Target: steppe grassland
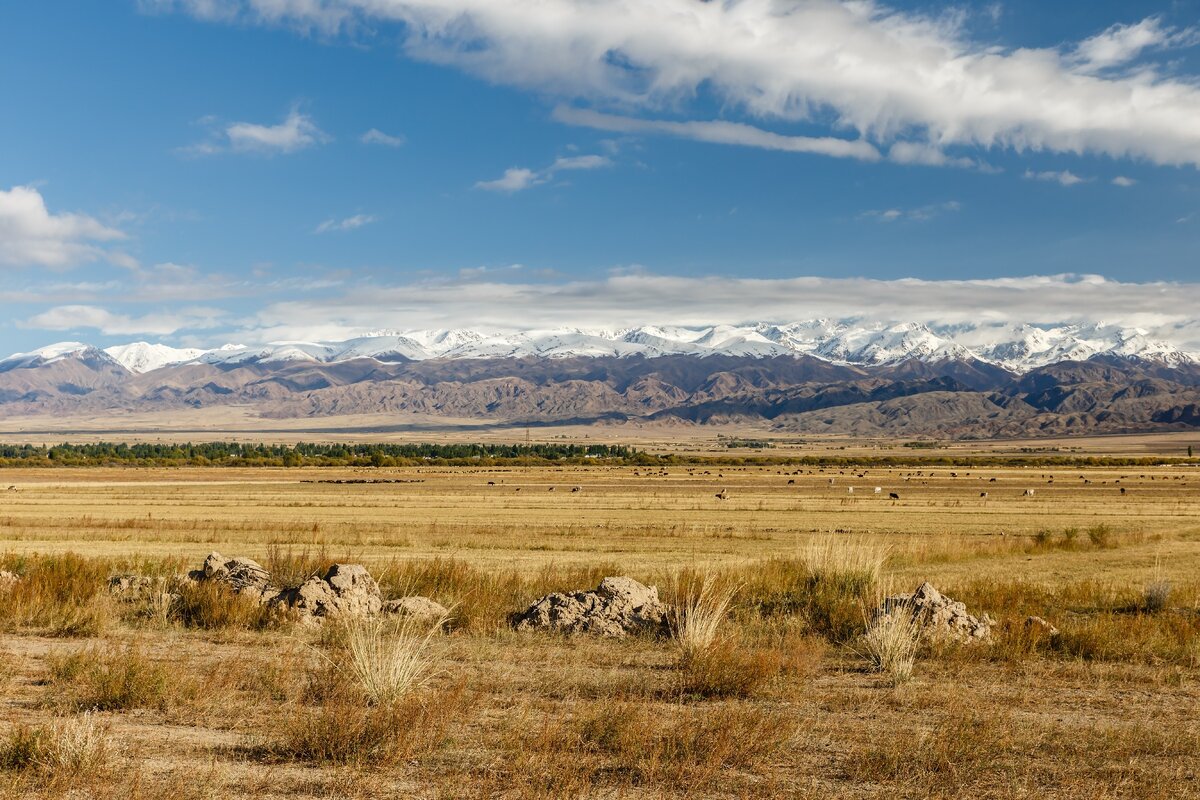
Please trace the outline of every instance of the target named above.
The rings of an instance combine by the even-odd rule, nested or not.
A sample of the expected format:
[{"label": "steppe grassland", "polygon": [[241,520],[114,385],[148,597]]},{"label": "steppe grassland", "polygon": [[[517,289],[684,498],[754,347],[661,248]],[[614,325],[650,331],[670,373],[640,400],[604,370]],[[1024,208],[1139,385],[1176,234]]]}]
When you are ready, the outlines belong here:
[{"label": "steppe grassland", "polygon": [[[58,795],[81,785],[96,796],[459,796],[804,797],[1051,796],[1180,797],[1200,794],[1200,651],[1197,614],[1200,566],[1200,476],[1182,468],[927,469],[811,469],[732,467],[465,469],[432,468],[380,470],[9,470],[0,475],[0,548],[10,569],[50,568],[43,554],[81,553],[83,560],[58,563],[95,581],[121,569],[170,572],[194,565],[210,550],[282,563],[354,559],[368,565],[392,595],[420,591],[457,608],[458,622],[431,649],[433,683],[391,721],[417,735],[372,751],[372,721],[327,666],[339,649],[335,633],[259,626],[233,612],[191,628],[169,614],[115,604],[99,592],[70,613],[4,618],[2,689],[9,731],[40,731],[51,740],[101,698],[119,698],[85,722],[103,728],[110,750],[85,770],[5,768],[10,794]],[[721,642],[703,675],[685,675],[671,642],[639,637],[618,643],[509,632],[504,617],[546,591],[588,588],[606,574],[626,574],[667,588],[681,569],[712,575],[736,591]],[[1000,620],[997,644],[984,649],[928,645],[919,652],[912,679],[899,685],[868,670],[862,651],[863,608],[881,591],[909,591],[922,579]],[[805,555],[828,538],[887,557],[876,585],[812,583]],[[1064,630],[1054,644],[1029,634],[1022,621],[1034,613]],[[1164,609],[1148,609],[1145,590],[1157,582],[1171,585]],[[319,730],[328,747],[317,752],[297,729]],[[398,483],[324,483],[333,480],[390,480]]]}]

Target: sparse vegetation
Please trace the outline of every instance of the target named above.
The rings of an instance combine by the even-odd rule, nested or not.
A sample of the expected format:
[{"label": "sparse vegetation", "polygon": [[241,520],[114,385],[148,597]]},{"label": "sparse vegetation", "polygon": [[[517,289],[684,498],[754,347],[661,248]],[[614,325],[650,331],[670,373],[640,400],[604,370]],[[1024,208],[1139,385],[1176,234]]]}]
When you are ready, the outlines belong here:
[{"label": "sparse vegetation", "polygon": [[[1104,796],[1114,784],[1131,797],[1187,796],[1200,758],[1200,732],[1192,716],[1200,667],[1199,488],[1172,469],[1057,474],[999,469],[970,475],[751,467],[668,469],[565,467],[394,470],[395,484],[310,484],[244,466],[235,473],[146,471],[78,473],[20,486],[0,516],[8,550],[0,567],[16,576],[0,583],[0,797],[319,796],[539,797],[844,796]],[[393,618],[304,626],[216,583],[175,580],[213,550],[259,559],[280,586],[295,586],[337,561],[366,563],[389,599],[420,595],[454,608],[450,626]],[[612,574],[661,585],[663,600],[677,602],[671,637],[634,634],[622,639],[509,632],[509,617],[546,593],[590,589]],[[995,618],[989,645],[927,641],[872,617],[886,582],[907,593],[926,579],[974,612]],[[127,573],[162,578],[145,595],[109,596],[107,576]],[[333,480],[355,480],[361,471],[322,472]],[[730,489],[725,504],[710,499],[713,487]],[[883,500],[894,486],[905,500]]]}]

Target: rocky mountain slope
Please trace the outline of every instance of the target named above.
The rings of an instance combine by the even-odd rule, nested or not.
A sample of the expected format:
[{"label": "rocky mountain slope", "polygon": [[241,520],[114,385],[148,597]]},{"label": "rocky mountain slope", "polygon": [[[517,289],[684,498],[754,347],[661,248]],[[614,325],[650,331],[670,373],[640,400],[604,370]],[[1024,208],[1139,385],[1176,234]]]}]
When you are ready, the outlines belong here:
[{"label": "rocky mountain slope", "polygon": [[[311,418],[363,414],[481,419],[503,423],[598,423],[636,420],[679,426],[751,421],[789,432],[991,437],[1186,429],[1200,426],[1200,362],[1180,351],[1101,352],[1017,371],[938,338],[927,329],[907,327],[822,341],[821,354],[770,350],[779,343],[764,334],[711,329],[688,345],[709,350],[667,354],[661,341],[681,342],[678,330],[660,331],[649,345],[650,330],[588,339],[580,356],[580,339],[537,337],[538,355],[528,355],[520,348],[489,356],[499,340],[475,339],[461,332],[423,339],[388,334],[335,345],[281,345],[196,352],[156,347],[95,348],[72,342],[0,361],[0,417],[95,414],[239,406],[266,418]],[[620,344],[652,348],[651,353],[604,351]],[[448,348],[456,356],[428,356],[434,346]],[[1083,345],[1055,344],[1073,354]],[[1130,337],[1121,346],[1143,348]]]}]

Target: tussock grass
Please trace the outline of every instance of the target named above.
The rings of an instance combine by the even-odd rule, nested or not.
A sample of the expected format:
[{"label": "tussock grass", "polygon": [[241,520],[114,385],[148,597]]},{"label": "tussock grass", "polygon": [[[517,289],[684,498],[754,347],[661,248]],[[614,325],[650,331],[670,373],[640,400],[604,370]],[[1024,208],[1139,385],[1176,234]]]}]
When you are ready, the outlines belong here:
[{"label": "tussock grass", "polygon": [[738,586],[722,585],[717,576],[711,573],[705,575],[689,572],[681,572],[674,575],[671,580],[671,596],[670,629],[672,638],[679,651],[680,660],[685,664],[713,647],[717,643]]},{"label": "tussock grass", "polygon": [[[329,554],[327,547],[323,546],[314,551],[306,547],[300,549],[273,543],[267,546],[263,566],[271,577],[272,585],[284,590],[297,588],[311,577],[324,575],[336,560]],[[342,561],[348,563],[353,560],[348,556]]]},{"label": "tussock grass", "polygon": [[224,630],[233,629],[260,630],[278,626],[286,622],[286,614],[283,610],[263,605],[250,595],[235,593],[225,584],[213,581],[177,581],[175,588],[177,596],[166,611],[167,618],[186,627],[208,630]]},{"label": "tussock grass", "polygon": [[888,550],[862,537],[846,536],[822,536],[811,539],[799,552],[799,562],[813,581],[837,588],[848,594],[860,594],[873,589],[877,585],[888,556]]},{"label": "tussock grass", "polygon": [[165,710],[172,701],[181,695],[178,680],[164,664],[151,660],[135,646],[119,647],[108,646],[87,648],[49,660],[50,703],[74,711],[120,711],[141,708]]},{"label": "tussock grass", "polygon": [[98,721],[90,711],[76,717],[41,727],[22,726],[15,729],[0,744],[0,770],[33,773],[51,780],[85,775],[94,776],[104,770],[109,764],[113,749],[108,727]]},{"label": "tussock grass", "polygon": [[904,607],[892,609],[889,613],[875,614],[883,605],[885,594],[881,592],[875,605],[871,609],[863,608],[863,616],[866,623],[866,631],[860,639],[861,651],[872,671],[886,675],[894,687],[909,682],[913,674],[917,653],[922,637],[922,620]]},{"label": "tussock grass", "polygon": [[355,694],[343,694],[328,698],[318,706],[291,706],[281,715],[272,739],[254,749],[259,755],[272,760],[301,761],[318,765],[381,766],[394,765],[437,750],[444,744],[448,730],[466,705],[464,692],[457,688],[407,697],[389,704],[365,706]]},{"label": "tussock grass", "polygon": [[407,617],[397,619],[381,618],[350,618],[341,623],[344,630],[344,657],[336,662],[361,690],[369,704],[377,706],[394,705],[428,684],[434,674],[435,660],[430,644],[444,629],[446,617],[433,622]]}]

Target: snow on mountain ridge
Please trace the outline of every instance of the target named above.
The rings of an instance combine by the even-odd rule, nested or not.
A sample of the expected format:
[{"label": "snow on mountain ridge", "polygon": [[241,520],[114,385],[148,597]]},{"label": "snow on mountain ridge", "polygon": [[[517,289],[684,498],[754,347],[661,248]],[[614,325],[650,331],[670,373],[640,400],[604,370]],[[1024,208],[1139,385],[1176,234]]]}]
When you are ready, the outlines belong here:
[{"label": "snow on mountain ridge", "polygon": [[231,344],[207,352],[140,342],[97,350],[79,342],[64,342],[0,360],[0,364],[43,363],[82,353],[95,353],[138,373],[190,361],[231,366],[295,362],[332,363],[363,358],[384,361],[437,359],[700,356],[722,355],[752,357],[808,355],[836,363],[876,366],[915,360],[930,362],[972,358],[1020,373],[1062,360],[1083,360],[1102,354],[1141,359],[1172,365],[1200,363],[1200,354],[1188,353],[1168,342],[1152,339],[1145,330],[1100,324],[1043,326],[984,323],[952,326],[823,319],[780,324],[694,326],[642,326],[616,330],[564,328],[490,334],[470,329],[382,330],[340,342],[278,342],[251,346]]}]

